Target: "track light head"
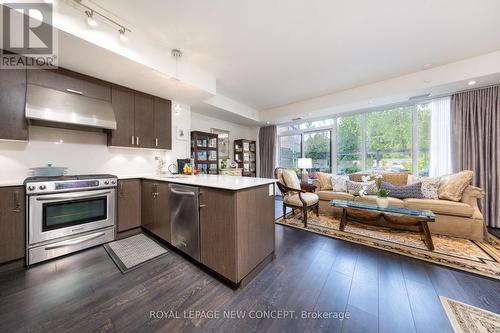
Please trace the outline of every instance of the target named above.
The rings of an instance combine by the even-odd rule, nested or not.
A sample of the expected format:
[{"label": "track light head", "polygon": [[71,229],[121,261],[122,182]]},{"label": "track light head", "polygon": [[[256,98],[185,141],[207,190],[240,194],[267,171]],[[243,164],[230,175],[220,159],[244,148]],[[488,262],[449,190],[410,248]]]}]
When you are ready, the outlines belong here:
[{"label": "track light head", "polygon": [[122,42],[127,42],[128,38],[127,34],[126,36],[126,32],[125,27],[124,29],[123,27],[119,29],[119,37]]},{"label": "track light head", "polygon": [[98,24],[94,17],[94,11],[92,10],[89,10],[85,11],[85,13],[87,16],[87,24],[92,27],[94,27],[98,25]]}]

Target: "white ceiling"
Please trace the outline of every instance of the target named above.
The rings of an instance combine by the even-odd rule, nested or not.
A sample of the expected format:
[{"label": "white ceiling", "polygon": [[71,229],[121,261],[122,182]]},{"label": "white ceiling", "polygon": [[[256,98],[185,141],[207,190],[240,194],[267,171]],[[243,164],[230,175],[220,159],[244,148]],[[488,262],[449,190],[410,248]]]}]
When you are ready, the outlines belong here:
[{"label": "white ceiling", "polygon": [[436,66],[480,55],[500,49],[500,0],[419,0],[355,0],[349,1],[341,0],[254,0],[250,1],[220,0],[203,1],[195,0],[150,0],[146,2],[115,0],[92,0],[132,25],[133,34],[145,36],[157,45],[182,48],[185,55],[184,60],[200,67],[217,77],[218,92],[260,110],[271,108],[399,76],[421,70],[427,63]]}]

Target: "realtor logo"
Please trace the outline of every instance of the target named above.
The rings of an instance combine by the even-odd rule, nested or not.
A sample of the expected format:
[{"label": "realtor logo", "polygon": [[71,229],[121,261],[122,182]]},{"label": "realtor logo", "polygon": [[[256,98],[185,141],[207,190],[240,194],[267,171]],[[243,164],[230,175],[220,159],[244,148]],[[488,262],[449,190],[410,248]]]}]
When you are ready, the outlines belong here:
[{"label": "realtor logo", "polygon": [[1,27],[2,31],[1,36],[1,56],[0,69],[39,68],[53,68],[57,67],[56,40],[57,35],[52,25],[53,21],[53,4],[49,2],[41,1],[30,2],[26,1],[20,2],[3,2],[1,6]]}]

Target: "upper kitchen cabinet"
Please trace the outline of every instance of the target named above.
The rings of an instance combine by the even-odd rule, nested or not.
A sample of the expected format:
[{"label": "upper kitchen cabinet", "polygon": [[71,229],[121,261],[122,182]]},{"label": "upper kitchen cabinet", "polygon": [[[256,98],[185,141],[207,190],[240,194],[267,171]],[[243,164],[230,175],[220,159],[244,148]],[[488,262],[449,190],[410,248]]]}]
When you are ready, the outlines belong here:
[{"label": "upper kitchen cabinet", "polygon": [[41,86],[65,92],[73,93],[88,97],[111,102],[111,84],[107,82],[78,73],[68,70],[60,68],[60,69],[43,70],[39,69],[34,69],[28,70],[27,80],[28,84],[32,84]]},{"label": "upper kitchen cabinet", "polygon": [[112,88],[112,105],[116,120],[117,125],[117,129],[111,132],[108,136],[108,145],[112,146],[129,147],[136,147],[136,144],[134,128],[135,121],[134,108],[134,91],[124,87],[113,85]]},{"label": "upper kitchen cabinet", "polygon": [[108,137],[108,146],[114,146],[126,147],[147,148],[171,149],[171,101],[115,85],[112,85],[112,104],[117,124],[117,130],[111,131]]},{"label": "upper kitchen cabinet", "polygon": [[156,143],[154,129],[155,125],[154,106],[154,97],[140,92],[135,92],[134,103],[135,111],[134,109],[135,117],[135,142],[137,147],[148,148],[156,148]]},{"label": "upper kitchen cabinet", "polygon": [[167,149],[171,149],[172,134],[171,117],[171,101],[155,97],[154,102],[154,113],[155,144],[156,148]]},{"label": "upper kitchen cabinet", "polygon": [[26,88],[26,69],[6,69],[4,70],[0,70],[0,139],[13,140],[28,140],[28,125],[25,116]]}]

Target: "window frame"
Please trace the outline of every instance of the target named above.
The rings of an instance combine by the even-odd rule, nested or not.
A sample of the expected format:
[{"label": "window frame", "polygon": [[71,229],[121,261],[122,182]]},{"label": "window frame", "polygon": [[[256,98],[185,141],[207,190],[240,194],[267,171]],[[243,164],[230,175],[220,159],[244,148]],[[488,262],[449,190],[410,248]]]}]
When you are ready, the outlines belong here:
[{"label": "window frame", "polygon": [[[412,174],[418,175],[418,162],[420,149],[419,144],[418,117],[418,105],[431,103],[433,99],[448,97],[448,95],[445,96],[438,96],[431,98],[426,98],[414,100],[410,103],[400,103],[362,110],[358,110],[350,112],[317,118],[286,123],[278,126],[280,128],[285,127],[296,126],[298,129],[290,130],[286,130],[280,133],[278,128],[278,161],[281,160],[279,144],[281,136],[301,135],[301,157],[304,158],[304,134],[312,132],[330,131],[330,152],[331,156],[330,173],[337,173],[337,126],[339,118],[360,115],[360,119],[361,137],[362,137],[360,150],[361,158],[360,158],[362,170],[366,170],[367,137],[366,128],[366,114],[374,112],[392,109],[400,107],[409,107],[411,111],[412,126],[411,130],[412,142],[411,150],[412,158]],[[323,126],[314,128],[300,129],[300,125],[306,123],[311,123],[315,121],[327,120],[332,118],[332,125]]]}]

